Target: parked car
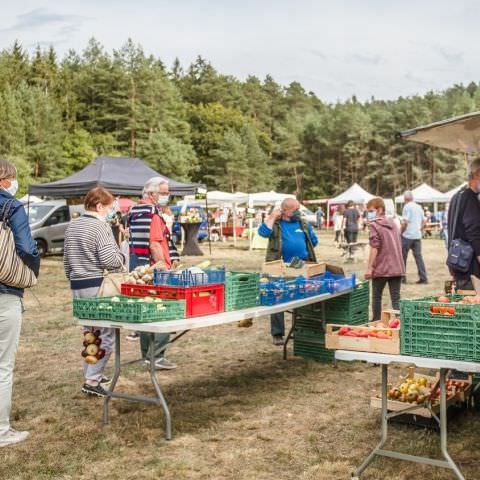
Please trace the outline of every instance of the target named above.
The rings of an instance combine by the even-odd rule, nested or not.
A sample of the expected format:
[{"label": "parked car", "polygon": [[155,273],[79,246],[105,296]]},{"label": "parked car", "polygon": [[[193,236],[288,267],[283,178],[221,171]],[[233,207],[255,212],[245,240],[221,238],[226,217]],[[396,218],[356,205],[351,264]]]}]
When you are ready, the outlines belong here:
[{"label": "parked car", "polygon": [[83,205],[68,206],[65,200],[54,200],[52,201],[45,201],[27,205],[24,206],[28,216],[33,239],[37,242],[38,249],[41,256],[45,256],[48,253],[63,251],[65,232],[74,212],[81,214],[84,210]]},{"label": "parked car", "polygon": [[314,226],[317,224],[316,213],[313,212],[306,207],[304,205],[300,204],[300,210],[302,217],[303,218],[310,224]]},{"label": "parked car", "polygon": [[[197,238],[199,243],[208,237],[208,232],[207,217],[206,212],[204,208],[200,206],[186,206],[186,209],[194,209],[198,210],[200,214],[201,222],[200,227]],[[179,221],[180,213],[183,207],[178,205],[169,207],[171,211],[174,216],[174,221],[171,234],[176,244],[180,241],[182,233],[181,228]]]}]

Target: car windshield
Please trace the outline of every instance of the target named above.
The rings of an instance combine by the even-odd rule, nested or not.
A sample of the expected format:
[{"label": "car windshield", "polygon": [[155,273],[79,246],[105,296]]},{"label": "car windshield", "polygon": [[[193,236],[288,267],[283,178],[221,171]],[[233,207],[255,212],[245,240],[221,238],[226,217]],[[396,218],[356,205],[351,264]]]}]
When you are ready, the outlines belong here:
[{"label": "car windshield", "polygon": [[50,205],[51,206],[45,205],[30,205],[29,208],[26,204],[25,209],[29,217],[29,224],[35,223],[43,219],[54,207]]}]

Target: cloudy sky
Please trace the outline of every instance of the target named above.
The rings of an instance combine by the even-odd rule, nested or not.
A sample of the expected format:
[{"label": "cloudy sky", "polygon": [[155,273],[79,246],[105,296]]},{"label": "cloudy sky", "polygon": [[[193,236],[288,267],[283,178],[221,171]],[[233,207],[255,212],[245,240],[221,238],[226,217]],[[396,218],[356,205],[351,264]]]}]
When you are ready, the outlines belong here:
[{"label": "cloudy sky", "polygon": [[471,0],[446,1],[442,0],[335,0],[107,0],[3,0],[0,21],[0,48],[9,48],[16,38],[31,51],[38,44],[44,46],[53,45],[62,55],[71,48],[81,51],[93,35],[109,50],[120,47],[129,37],[170,66],[176,56],[187,66],[198,54],[208,59],[221,72],[243,78],[249,75],[264,76],[269,73],[282,85],[297,80],[324,100],[333,102],[355,94],[360,98],[392,98],[446,88],[454,84],[480,80],[480,31],[478,27],[478,2]]}]

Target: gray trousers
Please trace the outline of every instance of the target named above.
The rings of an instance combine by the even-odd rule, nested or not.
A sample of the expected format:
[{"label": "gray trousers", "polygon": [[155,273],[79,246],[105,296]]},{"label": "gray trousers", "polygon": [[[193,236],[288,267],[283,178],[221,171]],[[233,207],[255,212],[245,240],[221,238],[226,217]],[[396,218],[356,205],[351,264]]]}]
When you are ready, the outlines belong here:
[{"label": "gray trousers", "polygon": [[19,340],[22,320],[22,303],[21,298],[15,295],[7,294],[0,294],[0,436],[4,435],[10,430],[10,417],[12,396],[13,374],[17,349]]},{"label": "gray trousers", "polygon": [[408,239],[402,236],[402,251],[405,267],[406,267],[408,255],[409,251],[412,250],[413,254],[417,267],[419,277],[420,281],[427,282],[427,274],[421,251],[421,239]]},{"label": "gray trousers", "polygon": [[[85,380],[100,382],[109,359],[114,349],[114,329],[110,328],[94,328],[100,331],[100,337],[102,341],[100,347],[106,351],[105,356],[94,365],[88,364],[84,362],[84,374]],[[73,296],[75,298],[91,298],[96,297],[99,288],[94,286],[93,288],[89,288],[77,290],[72,290]],[[91,328],[84,327],[84,331],[91,331]]]}]

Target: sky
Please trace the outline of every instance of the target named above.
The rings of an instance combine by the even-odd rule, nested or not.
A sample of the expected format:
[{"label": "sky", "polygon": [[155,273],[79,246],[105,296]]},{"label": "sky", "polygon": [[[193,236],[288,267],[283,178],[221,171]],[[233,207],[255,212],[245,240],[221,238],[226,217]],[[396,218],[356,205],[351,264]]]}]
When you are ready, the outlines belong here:
[{"label": "sky", "polygon": [[243,79],[252,74],[262,79],[268,74],[284,86],[295,80],[324,101],[333,102],[356,95],[360,99],[391,99],[445,89],[455,84],[480,81],[480,30],[478,26],[478,2],[473,0],[416,0],[316,0],[127,0],[1,0],[0,49],[9,48],[16,39],[31,52],[38,45],[45,47],[52,45],[62,57],[70,48],[82,52],[91,36],[100,41],[108,51],[121,47],[128,38],[143,46],[146,53],[155,55],[170,67],[177,56],[186,67],[199,55],[209,60],[219,72]]}]

